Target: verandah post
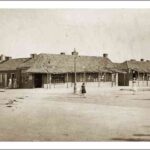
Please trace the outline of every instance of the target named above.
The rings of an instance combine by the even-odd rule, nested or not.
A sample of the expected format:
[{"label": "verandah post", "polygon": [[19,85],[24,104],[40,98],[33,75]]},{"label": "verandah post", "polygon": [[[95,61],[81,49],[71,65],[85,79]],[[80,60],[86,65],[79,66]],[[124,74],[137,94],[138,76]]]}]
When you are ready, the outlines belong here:
[{"label": "verandah post", "polygon": [[147,85],[148,87],[148,83],[149,77],[147,73],[147,75]]},{"label": "verandah post", "polygon": [[123,74],[124,78],[124,87],[125,85],[125,74]]},{"label": "verandah post", "polygon": [[118,86],[118,73],[116,73],[115,78],[115,86]]},{"label": "verandah post", "polygon": [[138,87],[139,85],[139,71],[138,73]]},{"label": "verandah post", "polygon": [[67,75],[67,80],[66,78],[67,82],[67,89],[68,87],[68,72]]},{"label": "verandah post", "polygon": [[143,83],[143,87],[144,85],[145,77],[145,73],[143,73],[143,79],[142,77]]},{"label": "verandah post", "polygon": [[51,74],[49,74],[49,88],[51,88],[51,81],[52,77],[51,79]]},{"label": "verandah post", "polygon": [[47,74],[47,90],[48,88],[48,72]]},{"label": "verandah post", "polygon": [[106,71],[104,74],[104,80],[106,83]]},{"label": "verandah post", "polygon": [[98,87],[100,87],[100,72],[98,72]]},{"label": "verandah post", "polygon": [[111,75],[111,82],[112,82],[111,86],[113,87],[113,72]]}]

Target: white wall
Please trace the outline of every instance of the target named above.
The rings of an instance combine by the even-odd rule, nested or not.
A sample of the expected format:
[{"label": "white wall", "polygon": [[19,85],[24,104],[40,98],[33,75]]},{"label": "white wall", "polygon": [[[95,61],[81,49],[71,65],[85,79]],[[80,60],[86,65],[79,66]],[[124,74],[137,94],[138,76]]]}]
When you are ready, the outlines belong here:
[{"label": "white wall", "polygon": [[[95,82],[86,82],[85,85],[86,83],[86,87],[99,87],[97,86],[102,87],[112,87],[112,82],[99,82],[101,83]],[[67,85],[67,83],[63,83],[51,84],[51,88],[61,88],[62,87],[67,88],[68,85],[68,89],[69,88],[74,86],[74,83],[69,82]],[[80,88],[83,82],[77,82],[77,88]],[[46,87],[50,88],[50,85],[47,86],[47,84],[44,84],[44,88],[48,88]],[[113,85],[114,86],[116,86],[114,82]]]},{"label": "white wall", "polygon": [[[137,82],[133,84],[138,87],[138,86],[141,87],[150,87],[150,81],[135,81]],[[129,81],[129,86],[133,86],[133,85],[132,81]]]}]

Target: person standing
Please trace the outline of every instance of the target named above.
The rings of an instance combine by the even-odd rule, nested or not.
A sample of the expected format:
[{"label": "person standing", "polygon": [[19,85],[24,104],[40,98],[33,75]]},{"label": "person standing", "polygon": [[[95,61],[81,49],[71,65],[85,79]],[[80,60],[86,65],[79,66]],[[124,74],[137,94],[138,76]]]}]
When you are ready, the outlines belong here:
[{"label": "person standing", "polygon": [[81,89],[81,93],[83,97],[85,97],[86,91],[85,83],[82,83]]},{"label": "person standing", "polygon": [[13,86],[14,89],[17,88],[17,79],[15,78],[14,77]]},{"label": "person standing", "polygon": [[13,79],[9,78],[8,88],[12,88],[12,80]]},{"label": "person standing", "polygon": [[136,78],[133,78],[133,82],[132,80],[133,84],[133,95],[135,95],[137,91],[136,82]]}]

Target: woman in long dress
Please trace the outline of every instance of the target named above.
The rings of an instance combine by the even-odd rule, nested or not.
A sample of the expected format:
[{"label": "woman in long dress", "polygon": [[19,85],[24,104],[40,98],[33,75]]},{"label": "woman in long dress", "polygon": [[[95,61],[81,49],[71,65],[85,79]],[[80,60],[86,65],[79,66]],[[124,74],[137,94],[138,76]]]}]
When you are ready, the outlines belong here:
[{"label": "woman in long dress", "polygon": [[136,82],[136,78],[133,78],[133,95],[135,95],[137,91]]},{"label": "woman in long dress", "polygon": [[13,79],[9,78],[8,88],[12,88],[12,80]]},{"label": "woman in long dress", "polygon": [[17,79],[15,78],[14,77],[13,88],[17,88]]}]

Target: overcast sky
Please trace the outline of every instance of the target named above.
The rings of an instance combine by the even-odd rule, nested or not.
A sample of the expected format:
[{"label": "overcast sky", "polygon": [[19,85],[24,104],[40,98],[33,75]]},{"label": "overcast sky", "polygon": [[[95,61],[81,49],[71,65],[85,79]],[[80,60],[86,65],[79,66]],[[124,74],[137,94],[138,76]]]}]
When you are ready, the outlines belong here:
[{"label": "overcast sky", "polygon": [[120,9],[116,10],[106,9],[70,9],[58,10],[52,9],[46,10],[23,10],[19,9],[17,10],[0,10],[0,53],[14,57],[26,57],[33,53],[55,53],[66,52],[66,54],[70,54],[73,49],[76,48],[80,55],[84,55],[99,56],[105,53],[109,53],[109,58],[113,61],[119,62],[123,61],[127,59],[138,59],[142,58],[146,59],[150,59],[150,9]]}]

